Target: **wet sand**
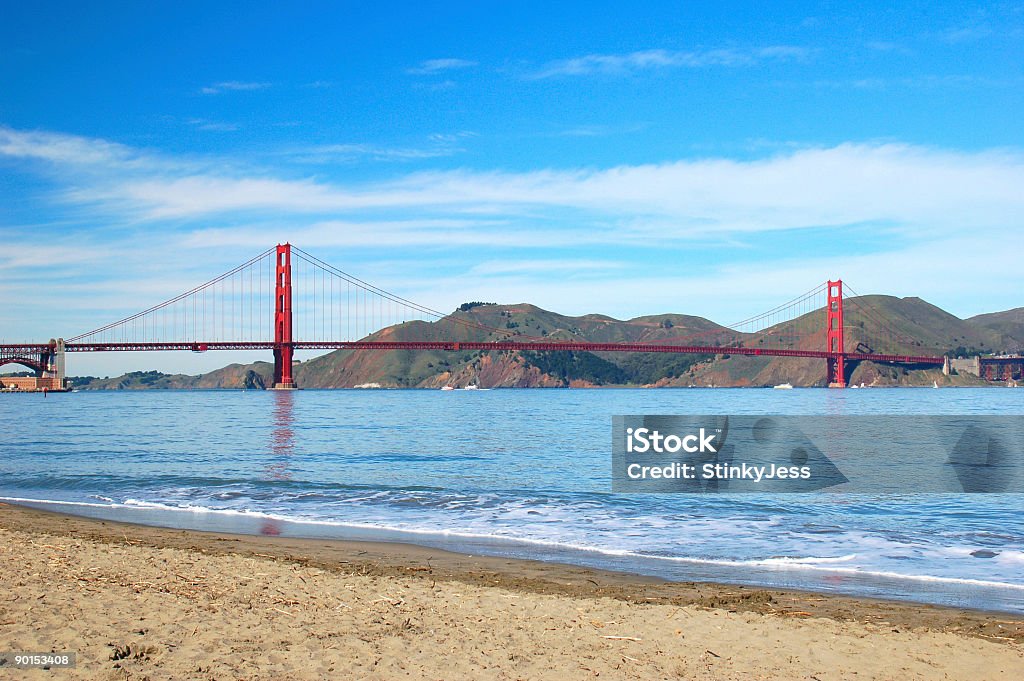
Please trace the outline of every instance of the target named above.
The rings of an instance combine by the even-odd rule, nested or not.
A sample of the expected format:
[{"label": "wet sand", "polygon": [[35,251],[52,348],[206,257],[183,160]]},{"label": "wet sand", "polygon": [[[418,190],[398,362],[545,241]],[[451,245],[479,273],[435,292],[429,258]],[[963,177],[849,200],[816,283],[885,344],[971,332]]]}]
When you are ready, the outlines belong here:
[{"label": "wet sand", "polygon": [[518,679],[630,678],[757,679],[1024,679],[1024,618],[913,604],[704,583],[672,583],[632,575],[530,561],[464,555],[403,544],[289,539],[163,529],[73,517],[0,504],[0,651],[76,651],[79,662],[74,670],[0,670],[2,678],[175,679],[306,679],[329,678]]}]

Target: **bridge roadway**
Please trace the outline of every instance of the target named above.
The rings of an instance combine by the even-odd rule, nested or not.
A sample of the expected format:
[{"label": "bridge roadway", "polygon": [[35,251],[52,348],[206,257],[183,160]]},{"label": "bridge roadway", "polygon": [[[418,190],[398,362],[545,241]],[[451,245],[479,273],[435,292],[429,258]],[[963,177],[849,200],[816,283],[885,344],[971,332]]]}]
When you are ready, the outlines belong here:
[{"label": "bridge roadway", "polygon": [[[824,351],[746,347],[701,346],[634,343],[603,343],[568,341],[499,341],[495,342],[473,341],[295,341],[290,344],[293,349],[354,350],[425,350],[458,351],[462,350],[513,351],[648,352],[690,354],[735,354],[739,355],[830,359],[841,357],[851,360],[933,365],[943,365],[944,357],[869,353],[832,353]],[[178,351],[204,352],[210,350],[272,350],[278,346],[272,341],[253,342],[144,342],[66,343],[65,352]],[[51,344],[17,344],[0,346],[0,358],[40,354],[53,351]]]}]

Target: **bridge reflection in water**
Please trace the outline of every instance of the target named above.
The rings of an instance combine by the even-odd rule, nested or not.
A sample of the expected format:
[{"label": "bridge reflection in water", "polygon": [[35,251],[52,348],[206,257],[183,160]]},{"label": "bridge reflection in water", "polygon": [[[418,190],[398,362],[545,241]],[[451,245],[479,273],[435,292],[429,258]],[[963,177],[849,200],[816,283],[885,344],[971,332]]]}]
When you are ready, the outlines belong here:
[{"label": "bridge reflection in water", "polygon": [[[264,479],[268,481],[291,481],[290,460],[295,451],[294,406],[295,393],[285,390],[273,391],[274,406],[273,411],[273,428],[271,432],[268,452],[271,458],[264,470]],[[281,534],[281,523],[275,519],[267,518],[259,528],[262,535],[276,536]]]}]

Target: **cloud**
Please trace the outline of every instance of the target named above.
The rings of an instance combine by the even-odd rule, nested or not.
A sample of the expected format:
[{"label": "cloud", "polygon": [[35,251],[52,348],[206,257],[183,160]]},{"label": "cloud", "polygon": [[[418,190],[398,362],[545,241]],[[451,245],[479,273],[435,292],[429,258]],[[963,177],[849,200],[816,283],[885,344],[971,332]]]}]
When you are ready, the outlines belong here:
[{"label": "cloud", "polygon": [[802,88],[809,86],[821,88],[875,90],[898,88],[902,89],[909,88],[921,89],[936,88],[950,89],[955,88],[1018,88],[1024,85],[1024,78],[997,78],[973,75],[959,75],[955,74],[937,75],[926,74],[908,77],[877,77],[842,80],[786,81],[774,81],[775,86]]},{"label": "cloud", "polygon": [[[1010,229],[1024,212],[1024,156],[1015,150],[963,152],[900,144],[843,144],[835,146],[787,149],[753,160],[714,158],[604,168],[540,169],[523,172],[464,170],[417,172],[372,182],[337,184],[313,178],[291,178],[211,159],[169,158],[101,140],[43,132],[22,132],[0,127],[0,157],[47,161],[56,181],[65,181],[61,167],[77,167],[75,182],[60,189],[63,201],[121,214],[126,219],[197,219],[260,211],[299,216],[340,215],[384,211],[410,211],[425,217],[464,215],[521,216],[530,223],[586,219],[602,242],[611,231],[621,239],[651,237],[652,228],[670,239],[688,239],[719,235],[779,231],[835,225],[887,225],[906,230]],[[472,133],[441,134],[423,148],[390,148],[364,144],[342,144],[307,148],[299,152],[372,157],[385,160],[414,160],[450,155],[458,140]]]},{"label": "cloud", "polygon": [[544,136],[557,137],[579,137],[584,138],[603,137],[621,134],[625,134],[638,132],[648,127],[647,123],[638,123],[638,124],[614,126],[610,125],[594,124],[580,125],[548,133],[544,133]]},{"label": "cloud", "polygon": [[437,143],[451,144],[463,139],[477,137],[478,133],[472,131],[465,130],[452,133],[434,133],[428,136],[430,140]]},{"label": "cloud", "polygon": [[411,161],[450,156],[457,152],[455,148],[447,146],[437,146],[420,148],[410,147],[405,148],[395,147],[388,147],[370,144],[347,143],[345,144],[331,144],[305,147],[297,151],[296,156],[304,161],[321,163],[332,162],[346,162],[364,158],[379,161]]},{"label": "cloud", "polygon": [[440,58],[438,59],[432,59],[421,62],[418,66],[407,69],[407,73],[415,75],[429,75],[441,72],[459,69],[464,69],[476,66],[478,62],[469,60],[456,58]]},{"label": "cloud", "polygon": [[737,67],[751,66],[768,61],[783,61],[802,60],[809,57],[810,51],[803,47],[780,45],[748,50],[730,48],[699,51],[672,51],[661,49],[653,49],[621,54],[593,54],[549,62],[528,77],[535,79],[542,79],[560,76],[581,76],[597,74],[619,75],[654,69],[678,68]]},{"label": "cloud", "polygon": [[432,92],[443,92],[453,90],[457,88],[458,84],[456,81],[449,79],[430,82],[417,82],[412,84],[412,89]]},{"label": "cloud", "polygon": [[978,22],[947,29],[939,34],[939,39],[946,43],[955,44],[973,42],[994,36],[996,33],[992,27],[988,24]]},{"label": "cloud", "polygon": [[266,89],[271,87],[271,83],[263,82],[222,81],[201,88],[200,93],[208,95],[213,95],[231,91],[253,91]]},{"label": "cloud", "polygon": [[870,50],[882,53],[891,53],[908,55],[913,52],[905,46],[899,43],[888,41],[869,41],[864,44]]},{"label": "cloud", "polygon": [[392,219],[330,220],[304,224],[300,221],[284,226],[280,223],[268,226],[254,225],[226,228],[200,229],[190,234],[185,241],[186,246],[192,248],[239,248],[256,249],[279,240],[282,230],[286,231],[290,240],[307,248],[332,249],[421,248],[519,248],[532,249],[569,246],[580,243],[586,235],[586,229],[567,229],[556,233],[539,227],[511,229],[508,220],[479,216],[471,219],[452,217],[396,220]]},{"label": "cloud", "polygon": [[965,12],[958,23],[938,33],[936,37],[941,41],[952,45],[991,40],[1001,40],[1005,39],[1018,40],[1024,36],[1024,7],[1019,3],[1001,3]]},{"label": "cloud", "polygon": [[135,177],[170,176],[204,172],[213,167],[223,167],[231,164],[228,160],[194,156],[166,156],[147,149],[141,149],[98,138],[92,138],[42,130],[27,131],[14,129],[0,125],[0,160],[4,157],[32,162],[54,174],[59,183],[68,167],[83,175],[80,181],[92,187],[103,185],[119,178]]},{"label": "cloud", "polygon": [[286,152],[290,156],[299,161],[307,163],[321,163],[353,162],[360,160],[367,160],[385,162],[408,162],[452,156],[464,150],[457,145],[461,140],[477,136],[473,132],[462,131],[454,133],[435,133],[428,136],[426,146],[394,147],[364,143],[346,143],[317,145],[304,147]]},{"label": "cloud", "polygon": [[194,119],[189,119],[187,122],[198,129],[206,131],[227,132],[237,131],[239,128],[238,124],[224,122],[212,121],[205,119],[198,118]]},{"label": "cloud", "polygon": [[469,271],[469,275],[546,275],[558,274],[562,276],[578,274],[598,273],[619,270],[627,267],[626,263],[604,260],[580,259],[532,259],[530,260],[490,260],[473,266]]},{"label": "cloud", "polygon": [[103,140],[43,131],[22,131],[0,126],[0,155],[14,158],[38,160],[67,165],[100,165],[115,162],[121,165],[142,159],[142,153],[129,147]]},{"label": "cloud", "polygon": [[716,234],[787,230],[826,225],[885,224],[917,229],[961,228],[968,224],[997,226],[1015,224],[1024,207],[1018,188],[1024,185],[1024,158],[1013,152],[964,153],[895,144],[845,144],[834,147],[802,149],[748,162],[722,158],[597,169],[545,170],[518,173],[459,170],[416,173],[388,181],[341,186],[309,179],[288,180],[269,177],[235,177],[206,174],[170,178],[127,176],[100,188],[79,188],[65,195],[70,201],[101,202],[112,207],[131,207],[149,218],[210,216],[235,211],[273,210],[293,214],[387,210],[496,213],[520,215],[569,211],[605,222],[649,218],[651,223],[674,225],[664,236],[671,238],[690,238]]}]

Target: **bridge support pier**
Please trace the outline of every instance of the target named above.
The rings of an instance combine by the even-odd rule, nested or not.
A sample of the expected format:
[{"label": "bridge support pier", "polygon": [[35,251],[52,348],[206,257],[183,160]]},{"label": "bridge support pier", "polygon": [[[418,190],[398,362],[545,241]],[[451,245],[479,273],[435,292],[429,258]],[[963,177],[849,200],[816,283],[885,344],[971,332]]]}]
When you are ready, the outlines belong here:
[{"label": "bridge support pier", "polygon": [[274,349],[274,373],[272,389],[294,389],[297,387],[291,374],[291,369],[293,361],[293,348],[289,346]]},{"label": "bridge support pier", "polygon": [[63,338],[50,339],[48,350],[40,355],[40,368],[37,372],[37,378],[41,379],[40,386],[50,390],[60,391],[66,388],[65,358],[65,342]]},{"label": "bridge support pier", "polygon": [[276,254],[275,283],[274,346],[274,364],[273,389],[295,389],[296,385],[292,376],[292,371],[294,347],[292,333],[292,294],[291,271],[291,244],[277,244]]},{"label": "bridge support pier", "polygon": [[846,387],[846,372],[845,359],[843,355],[827,358],[827,379],[828,387],[842,388]]}]

